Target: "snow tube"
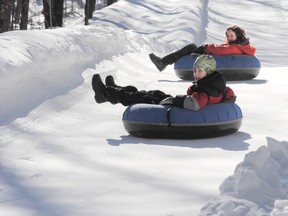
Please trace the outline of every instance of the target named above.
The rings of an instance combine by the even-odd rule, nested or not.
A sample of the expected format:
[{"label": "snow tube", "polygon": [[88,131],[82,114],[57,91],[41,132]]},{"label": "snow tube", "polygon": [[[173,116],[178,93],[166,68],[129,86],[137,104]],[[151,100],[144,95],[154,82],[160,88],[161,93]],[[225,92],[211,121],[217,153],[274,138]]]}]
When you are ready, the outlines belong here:
[{"label": "snow tube", "polygon": [[[226,80],[229,81],[250,80],[254,78],[259,74],[261,66],[260,62],[255,56],[243,55],[213,55],[216,61],[217,65],[216,70],[222,73]],[[193,75],[193,65],[195,61],[199,54],[188,55],[183,57],[176,61],[174,65],[174,69],[176,74],[180,79],[189,80],[194,80]]]},{"label": "snow tube", "polygon": [[221,103],[217,104],[208,105],[198,111],[193,111],[173,106],[172,107],[160,105],[142,104],[135,104],[127,107],[123,114],[122,120],[125,128],[128,133],[134,136],[149,138],[183,139],[195,139],[215,137],[231,134],[239,130],[242,122],[242,112],[239,106],[234,103]]}]

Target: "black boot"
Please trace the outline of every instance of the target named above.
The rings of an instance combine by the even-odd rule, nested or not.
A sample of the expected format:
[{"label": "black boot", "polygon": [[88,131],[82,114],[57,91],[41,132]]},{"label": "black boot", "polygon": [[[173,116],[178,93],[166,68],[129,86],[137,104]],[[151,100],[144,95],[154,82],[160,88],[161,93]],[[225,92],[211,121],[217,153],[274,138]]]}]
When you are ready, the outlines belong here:
[{"label": "black boot", "polygon": [[116,85],[113,77],[114,76],[108,75],[105,80],[106,86],[118,87],[118,88],[121,86]]},{"label": "black boot", "polygon": [[111,86],[107,86],[106,89],[106,94],[107,102],[108,100],[111,104],[115,104],[119,103],[118,94],[119,91],[122,91],[118,88],[113,87]]},{"label": "black boot", "polygon": [[197,47],[194,43],[187,45],[179,50],[170,54],[169,54],[166,56],[162,58],[162,63],[165,64],[172,64],[176,62],[177,60],[186,55],[190,55]]},{"label": "black boot", "polygon": [[161,58],[152,53],[150,54],[149,55],[149,56],[151,60],[155,65],[160,72],[164,70],[167,66],[167,64],[164,64],[161,59]]},{"label": "black boot", "polygon": [[110,86],[115,88],[120,89],[126,92],[135,92],[139,90],[135,87],[130,85],[122,87],[116,84],[113,77],[114,76],[108,75],[105,80],[106,86]]},{"label": "black boot", "polygon": [[100,75],[98,74],[94,74],[92,80],[92,87],[95,94],[94,98],[97,103],[102,103],[107,101],[106,96],[105,98],[106,91],[106,87],[102,81]]}]

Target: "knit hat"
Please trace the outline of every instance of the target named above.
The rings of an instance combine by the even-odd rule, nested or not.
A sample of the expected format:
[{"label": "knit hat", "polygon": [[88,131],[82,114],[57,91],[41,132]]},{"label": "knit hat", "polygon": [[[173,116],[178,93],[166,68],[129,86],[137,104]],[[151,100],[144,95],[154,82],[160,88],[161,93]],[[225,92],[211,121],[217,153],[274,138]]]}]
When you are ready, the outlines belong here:
[{"label": "knit hat", "polygon": [[208,74],[212,73],[216,68],[216,62],[213,56],[212,55],[204,54],[206,55],[202,55],[198,57],[194,63],[193,68],[197,68],[201,70],[206,72]]}]

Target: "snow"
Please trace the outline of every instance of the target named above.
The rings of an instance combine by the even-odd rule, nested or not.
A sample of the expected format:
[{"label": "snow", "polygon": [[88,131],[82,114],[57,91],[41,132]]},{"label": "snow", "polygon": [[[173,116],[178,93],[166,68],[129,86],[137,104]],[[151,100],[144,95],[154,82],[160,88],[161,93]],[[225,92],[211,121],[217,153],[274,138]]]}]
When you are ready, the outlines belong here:
[{"label": "snow", "polygon": [[[78,215],[123,216],[135,215],[140,216],[154,215],[173,216],[199,215],[240,216],[262,215],[281,216],[288,215],[288,170],[287,111],[288,103],[287,92],[287,59],[288,53],[286,43],[287,33],[288,1],[225,1],[221,0],[207,1],[170,0],[164,1],[142,0],[122,0],[95,13],[89,26],[83,26],[83,18],[70,21],[62,28],[43,30],[6,32],[0,35],[0,208],[1,216],[19,215],[24,216]],[[148,55],[152,52],[163,55],[188,43],[222,43],[227,25],[238,24],[246,29],[252,43],[257,49],[257,56],[262,64],[261,73],[254,80],[227,82],[237,94],[237,104],[241,107],[244,117],[240,131],[231,135],[217,138],[193,140],[161,140],[147,139],[130,136],[123,127],[122,116],[125,107],[108,103],[96,104],[91,86],[91,77],[98,72],[104,80],[107,75],[113,75],[120,85],[132,84],[141,89],[160,89],[173,95],[185,93],[189,82],[177,79],[172,66],[160,73],[150,61]]]}]

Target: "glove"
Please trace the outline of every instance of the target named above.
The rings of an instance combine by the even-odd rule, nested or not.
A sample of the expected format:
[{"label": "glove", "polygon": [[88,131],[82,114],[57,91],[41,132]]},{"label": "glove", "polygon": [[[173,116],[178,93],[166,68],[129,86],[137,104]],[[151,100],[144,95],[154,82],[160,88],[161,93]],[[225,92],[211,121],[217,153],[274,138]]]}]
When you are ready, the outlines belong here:
[{"label": "glove", "polygon": [[235,42],[236,44],[245,45],[249,43],[249,38],[247,38],[243,36],[242,38],[237,38]]},{"label": "glove", "polygon": [[159,102],[161,103],[158,104],[163,105],[172,105],[174,101],[175,98],[173,97],[168,97],[166,98]]},{"label": "glove", "polygon": [[204,44],[196,48],[193,52],[193,53],[200,54],[206,54],[207,52],[207,48],[208,44]]},{"label": "glove", "polygon": [[228,103],[235,103],[236,101],[236,96],[232,96],[232,97],[228,99],[225,99],[221,102]]}]

